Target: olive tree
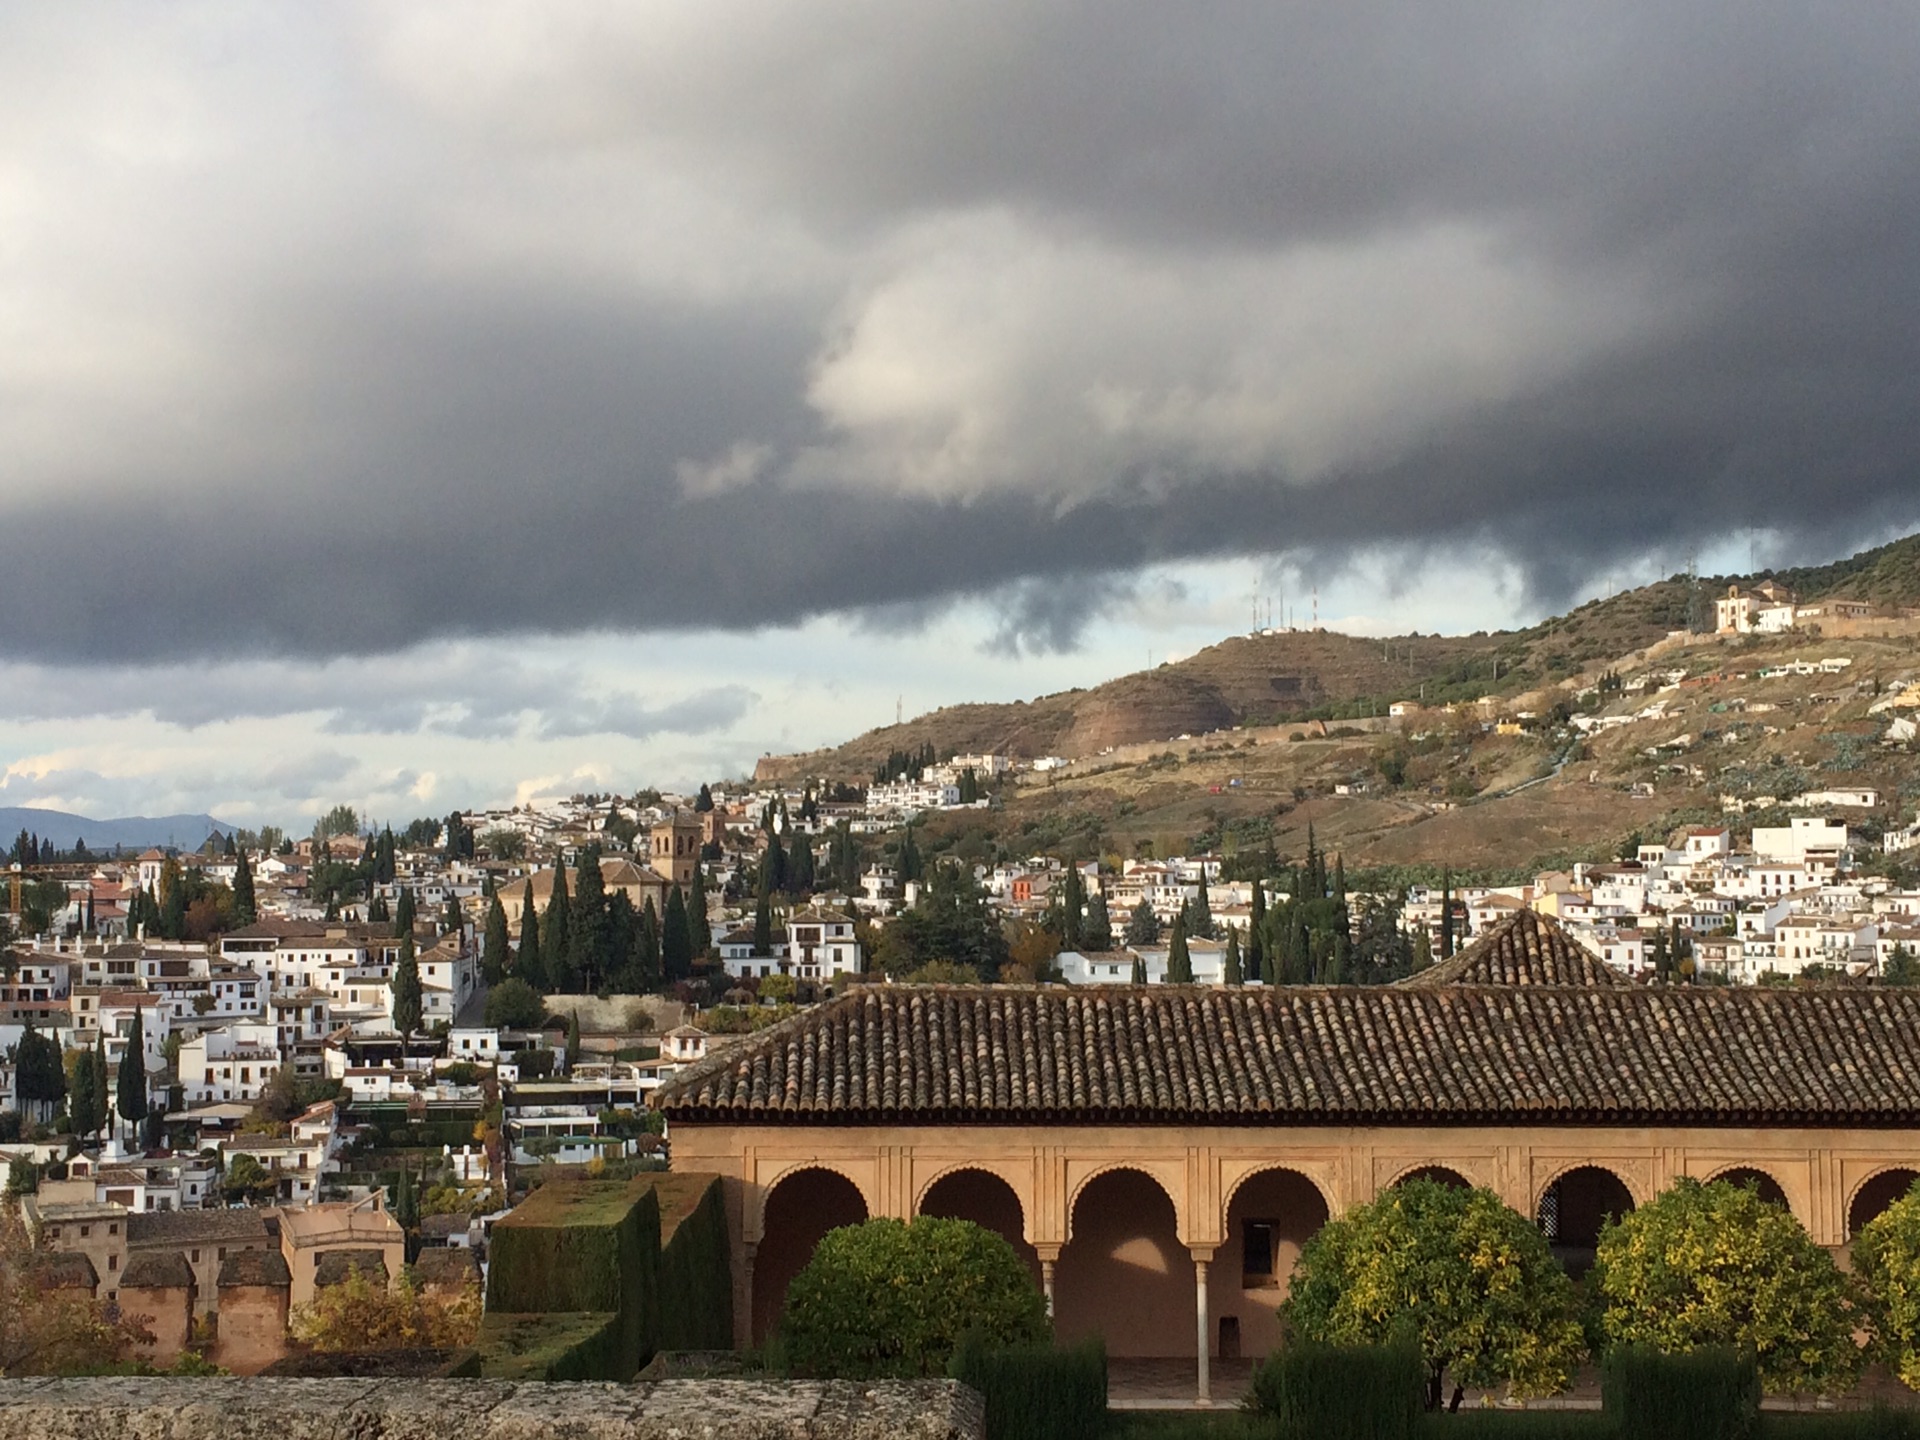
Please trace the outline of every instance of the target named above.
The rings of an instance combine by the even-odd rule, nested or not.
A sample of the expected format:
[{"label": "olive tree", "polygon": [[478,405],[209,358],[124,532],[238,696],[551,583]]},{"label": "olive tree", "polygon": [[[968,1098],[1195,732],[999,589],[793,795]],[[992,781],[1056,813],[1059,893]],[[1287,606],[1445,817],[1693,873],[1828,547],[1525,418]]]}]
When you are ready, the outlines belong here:
[{"label": "olive tree", "polygon": [[1451,1405],[1457,1407],[1467,1386],[1505,1386],[1518,1397],[1562,1390],[1587,1352],[1572,1283],[1536,1227],[1486,1188],[1466,1189],[1419,1178],[1394,1187],[1324,1226],[1303,1248],[1282,1313],[1293,1332],[1308,1340],[1340,1345],[1417,1343],[1427,1372],[1427,1408],[1438,1409],[1449,1377],[1455,1382]]},{"label": "olive tree", "polygon": [[1866,1358],[1853,1337],[1858,1316],[1850,1287],[1831,1255],[1816,1244],[1786,1208],[1762,1198],[1756,1187],[1683,1178],[1658,1198],[1603,1228],[1588,1283],[1598,1306],[1598,1324],[1605,1344],[1643,1344],[1674,1353],[1711,1345],[1749,1347],[1757,1356],[1762,1384],[1768,1391],[1838,1391],[1854,1382]]}]

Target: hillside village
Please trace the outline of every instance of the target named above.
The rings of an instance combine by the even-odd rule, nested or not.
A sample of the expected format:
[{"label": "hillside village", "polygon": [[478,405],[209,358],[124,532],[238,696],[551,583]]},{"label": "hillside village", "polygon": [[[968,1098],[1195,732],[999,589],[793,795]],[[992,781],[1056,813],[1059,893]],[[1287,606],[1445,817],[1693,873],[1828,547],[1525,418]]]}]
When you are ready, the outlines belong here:
[{"label": "hillside village", "polygon": [[[1910,755],[1920,717],[1920,625],[1896,607],[1798,597],[1766,582],[1716,599],[1714,631],[1677,630],[1542,685],[1447,698],[1384,691],[1367,714],[1299,713],[1138,740],[1095,725],[1109,743],[1070,752],[943,751],[903,730],[864,772],[814,756],[684,794],[591,795],[372,829],[342,807],[305,837],[215,832],[198,851],[61,852],[27,832],[14,842],[0,1013],[0,1155],[10,1191],[78,1288],[161,1304],[176,1353],[225,1310],[284,1340],[289,1313],[361,1263],[393,1275],[410,1262],[456,1287],[480,1273],[490,1221],[547,1178],[664,1168],[670,1140],[647,1098],[679,1070],[854,984],[1283,985],[1402,982],[1506,925],[1556,925],[1629,984],[1903,985],[1920,981],[1920,794]],[[233,1339],[221,1363],[258,1368],[279,1350]]]}]

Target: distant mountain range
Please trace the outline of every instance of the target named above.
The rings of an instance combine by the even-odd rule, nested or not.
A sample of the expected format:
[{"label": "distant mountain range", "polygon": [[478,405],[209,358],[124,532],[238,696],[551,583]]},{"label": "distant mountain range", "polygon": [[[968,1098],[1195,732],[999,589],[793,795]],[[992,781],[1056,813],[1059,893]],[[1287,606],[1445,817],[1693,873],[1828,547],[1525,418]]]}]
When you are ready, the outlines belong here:
[{"label": "distant mountain range", "polygon": [[110,852],[116,847],[137,851],[158,847],[198,848],[214,830],[230,834],[237,827],[205,814],[184,814],[156,817],[139,816],[100,820],[47,809],[23,807],[0,807],[0,849],[10,849],[14,837],[23,829],[44,840],[50,838],[57,850],[70,850],[82,839],[94,853]]}]

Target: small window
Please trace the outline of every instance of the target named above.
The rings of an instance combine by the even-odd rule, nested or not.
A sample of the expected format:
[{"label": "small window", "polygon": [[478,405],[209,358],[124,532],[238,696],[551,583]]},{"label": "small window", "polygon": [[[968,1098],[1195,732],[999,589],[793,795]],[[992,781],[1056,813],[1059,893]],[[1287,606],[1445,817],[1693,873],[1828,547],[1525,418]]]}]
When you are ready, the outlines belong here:
[{"label": "small window", "polygon": [[108,1267],[110,1272],[117,1271],[118,1260],[118,1256],[111,1253],[108,1257]]},{"label": "small window", "polygon": [[1275,1222],[1268,1220],[1250,1220],[1243,1223],[1243,1266],[1242,1289],[1271,1287],[1274,1283],[1273,1267]]},{"label": "small window", "polygon": [[90,1237],[91,1229],[90,1225],[83,1224],[80,1228],[82,1238]]}]

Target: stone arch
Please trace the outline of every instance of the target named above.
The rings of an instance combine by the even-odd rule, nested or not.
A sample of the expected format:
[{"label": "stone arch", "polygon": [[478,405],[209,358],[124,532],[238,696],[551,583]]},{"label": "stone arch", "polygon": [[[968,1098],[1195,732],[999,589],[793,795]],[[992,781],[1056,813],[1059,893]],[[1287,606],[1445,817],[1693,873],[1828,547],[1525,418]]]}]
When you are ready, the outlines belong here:
[{"label": "stone arch", "polygon": [[1543,1186],[1535,1206],[1535,1220],[1556,1257],[1575,1279],[1583,1276],[1593,1263],[1600,1231],[1607,1219],[1616,1219],[1636,1209],[1634,1196],[1625,1179],[1604,1165],[1578,1164],[1564,1168]]},{"label": "stone arch", "polygon": [[915,1205],[915,1214],[972,1221],[1008,1240],[1039,1284],[1042,1275],[1038,1253],[1027,1238],[1028,1212],[1014,1184],[996,1170],[986,1166],[963,1163],[943,1169],[922,1191]]},{"label": "stone arch", "polygon": [[788,1286],[809,1261],[820,1240],[832,1229],[863,1222],[870,1214],[865,1196],[857,1184],[843,1173],[826,1165],[802,1164],[782,1172],[765,1190],[761,1203],[761,1237],[755,1257],[751,1302],[753,1341],[760,1344],[773,1332],[785,1303]]},{"label": "stone arch", "polygon": [[1065,1341],[1103,1334],[1111,1356],[1194,1357],[1194,1269],[1191,1255],[1181,1240],[1175,1197],[1160,1179],[1144,1168],[1119,1163],[1091,1173],[1074,1191],[1069,1208],[1069,1237],[1056,1263],[1054,1292],[1056,1333]]},{"label": "stone arch", "polygon": [[1749,1164],[1737,1164],[1720,1169],[1708,1177],[1710,1183],[1714,1181],[1724,1181],[1737,1186],[1743,1186],[1751,1182],[1756,1186],[1762,1199],[1778,1204],[1791,1211],[1792,1207],[1784,1187],[1775,1177],[1765,1170]]},{"label": "stone arch", "polygon": [[1290,1165],[1259,1166],[1237,1180],[1229,1192],[1222,1210],[1224,1243],[1216,1250],[1209,1274],[1209,1314],[1213,1321],[1215,1351],[1224,1358],[1261,1356],[1278,1347],[1282,1337],[1277,1311],[1287,1295],[1293,1270],[1303,1246],[1333,1214],[1330,1198],[1314,1177]]},{"label": "stone arch", "polygon": [[1846,1236],[1849,1242],[1857,1237],[1861,1229],[1906,1194],[1909,1188],[1920,1179],[1920,1168],[1895,1165],[1880,1168],[1865,1178],[1853,1191],[1848,1200]]},{"label": "stone arch", "polygon": [[1386,1188],[1391,1188],[1416,1179],[1428,1179],[1449,1187],[1468,1189],[1474,1188],[1474,1182],[1458,1170],[1438,1163],[1421,1163],[1407,1168],[1396,1176]]},{"label": "stone arch", "polygon": [[1161,1173],[1159,1167],[1146,1160],[1122,1160],[1099,1165],[1070,1187],[1066,1207],[1069,1239],[1072,1233],[1072,1216],[1081,1196],[1088,1187],[1105,1176],[1121,1170],[1137,1172],[1152,1180],[1173,1207],[1176,1218],[1176,1229],[1183,1235],[1187,1233],[1186,1217],[1182,1186],[1177,1179]]},{"label": "stone arch", "polygon": [[746,1236],[750,1239],[765,1236],[765,1219],[770,1199],[781,1185],[804,1172],[819,1171],[834,1175],[845,1181],[857,1192],[868,1215],[874,1214],[874,1203],[867,1186],[860,1177],[830,1160],[808,1159],[787,1165],[755,1187],[748,1206]]}]

